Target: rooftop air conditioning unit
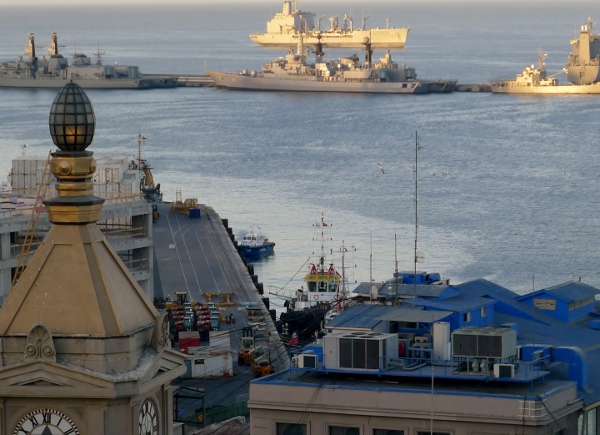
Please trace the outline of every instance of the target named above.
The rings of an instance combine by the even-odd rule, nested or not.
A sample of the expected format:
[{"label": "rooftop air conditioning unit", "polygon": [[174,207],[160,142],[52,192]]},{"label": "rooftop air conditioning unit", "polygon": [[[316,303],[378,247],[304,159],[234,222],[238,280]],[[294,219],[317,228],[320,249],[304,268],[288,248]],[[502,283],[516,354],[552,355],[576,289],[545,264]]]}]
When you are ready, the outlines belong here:
[{"label": "rooftop air conditioning unit", "polygon": [[515,365],[513,364],[494,364],[493,368],[494,376],[497,378],[514,378],[515,374]]},{"label": "rooftop air conditioning unit", "polygon": [[328,369],[358,371],[369,370],[376,371],[388,368],[389,362],[389,357],[398,357],[398,338],[397,334],[366,332],[359,335],[350,333],[330,334],[323,337],[323,366]]},{"label": "rooftop air conditioning unit", "polygon": [[483,328],[469,327],[455,330],[452,334],[452,356],[457,357],[496,358],[503,359],[517,356],[517,332],[508,328],[497,328],[487,327]]},{"label": "rooftop air conditioning unit", "polygon": [[317,367],[318,358],[317,355],[313,354],[300,354],[297,361],[298,363],[298,368],[305,368],[316,369]]}]

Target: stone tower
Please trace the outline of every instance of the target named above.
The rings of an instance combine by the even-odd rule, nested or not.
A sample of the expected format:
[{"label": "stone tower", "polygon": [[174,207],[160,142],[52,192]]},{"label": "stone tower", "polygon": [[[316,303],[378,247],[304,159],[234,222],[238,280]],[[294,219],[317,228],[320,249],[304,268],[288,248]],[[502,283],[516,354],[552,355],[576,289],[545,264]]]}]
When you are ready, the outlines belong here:
[{"label": "stone tower", "polygon": [[69,83],[57,95],[50,111],[50,133],[58,150],[52,153],[51,170],[55,177],[58,196],[44,202],[52,227],[0,310],[0,435],[99,435],[107,434],[130,435],[168,435],[172,433],[172,404],[171,381],[185,372],[183,357],[170,349],[167,315],[158,313],[96,226],[104,200],[93,196],[91,178],[95,168],[93,153],[85,150],[94,137],[95,115],[88,97],[77,84]]}]

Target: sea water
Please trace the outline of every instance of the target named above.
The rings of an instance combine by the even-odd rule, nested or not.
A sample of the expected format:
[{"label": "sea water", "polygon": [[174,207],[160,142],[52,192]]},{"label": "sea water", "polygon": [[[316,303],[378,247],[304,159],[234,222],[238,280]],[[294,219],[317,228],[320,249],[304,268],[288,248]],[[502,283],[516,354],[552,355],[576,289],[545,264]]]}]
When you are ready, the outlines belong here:
[{"label": "sea water", "polygon": [[[414,269],[415,228],[418,223],[419,270],[440,273],[454,283],[483,278],[522,293],[577,279],[600,287],[600,219],[598,215],[600,138],[598,127],[600,96],[519,96],[470,93],[413,96],[381,95],[334,95],[227,91],[210,88],[182,88],[144,91],[87,91],[96,111],[97,131],[91,150],[97,155],[137,155],[137,132],[148,137],[142,156],[150,161],[167,200],[174,200],[177,188],[185,199],[194,197],[228,219],[238,238],[253,224],[276,242],[275,255],[254,266],[264,288],[285,286],[291,293],[300,285],[306,259],[315,249],[313,224],[323,216],[332,234],[327,249],[349,248],[345,261],[350,282],[391,279],[397,254],[399,270]],[[267,20],[282,8],[280,0],[270,2],[93,7],[0,7],[3,36],[0,40],[0,61],[15,59],[25,48],[28,32],[35,32],[39,55],[44,54],[51,32],[57,31],[62,54],[104,52],[104,63],[138,65],[144,73],[202,74],[205,69],[256,70],[285,51],[255,47],[247,34],[265,31]],[[589,16],[600,19],[597,2],[435,1],[394,2],[301,2],[301,7],[327,17],[350,14],[359,27],[364,14],[372,14],[366,23],[372,27],[399,26],[411,27],[405,50],[392,51],[393,60],[415,67],[421,78],[456,78],[461,83],[486,83],[491,78],[513,78],[526,64],[536,64],[538,46],[548,55],[548,73],[559,72],[567,61],[571,40]],[[0,90],[0,175],[8,174],[12,159],[22,154],[21,145],[27,143],[27,154],[45,155],[52,146],[47,124],[49,112],[56,90]],[[418,168],[418,215],[415,211],[415,134],[419,135]],[[362,50],[326,50],[325,58],[349,55]],[[375,59],[385,53],[376,49]]]}]

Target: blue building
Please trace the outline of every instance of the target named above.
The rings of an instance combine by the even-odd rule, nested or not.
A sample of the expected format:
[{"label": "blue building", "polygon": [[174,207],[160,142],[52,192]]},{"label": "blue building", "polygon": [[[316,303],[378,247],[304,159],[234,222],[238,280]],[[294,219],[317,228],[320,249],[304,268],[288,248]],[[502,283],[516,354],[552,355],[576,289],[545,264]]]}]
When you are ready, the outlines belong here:
[{"label": "blue building", "polygon": [[289,370],[252,382],[250,389],[251,432],[263,434],[362,435],[476,435],[491,434],[522,435],[596,435],[598,424],[597,408],[600,404],[600,317],[595,297],[600,291],[583,283],[571,282],[523,296],[483,279],[452,286],[438,279],[426,281],[423,275],[414,277],[411,283],[391,282],[359,286],[357,293],[364,301],[348,308],[324,325],[330,330],[321,341],[306,347],[293,358],[294,364]]}]

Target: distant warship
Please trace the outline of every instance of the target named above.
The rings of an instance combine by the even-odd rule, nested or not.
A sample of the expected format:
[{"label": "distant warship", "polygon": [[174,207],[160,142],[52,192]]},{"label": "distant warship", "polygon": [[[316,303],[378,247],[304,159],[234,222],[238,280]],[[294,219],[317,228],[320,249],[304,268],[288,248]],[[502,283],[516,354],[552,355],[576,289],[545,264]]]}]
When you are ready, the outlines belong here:
[{"label": "distant warship", "polygon": [[361,65],[356,54],[350,57],[327,61],[323,59],[323,48],[318,37],[315,51],[316,61],[313,65],[306,62],[310,49],[304,50],[301,37],[296,53],[290,49],[286,57],[277,59],[265,65],[262,72],[244,71],[240,73],[231,73],[216,71],[206,71],[218,87],[243,90],[282,91],[369,93],[419,94],[434,92],[453,92],[457,80],[419,80],[414,69],[405,65],[400,66],[392,60],[389,50],[377,63],[372,62],[373,51],[368,37],[362,42],[365,47],[365,62]]},{"label": "distant warship", "polygon": [[407,39],[409,28],[378,28],[366,29],[366,21],[370,14],[363,17],[361,29],[355,29],[352,16],[344,15],[343,26],[339,26],[338,16],[329,18],[330,27],[324,30],[320,30],[320,23],[324,16],[318,19],[318,23],[316,27],[314,20],[316,14],[298,9],[298,1],[294,0],[294,11],[290,0],[283,3],[283,11],[267,22],[267,33],[261,34],[251,34],[250,38],[255,42],[263,46],[269,46],[295,48],[301,35],[305,44],[317,44],[317,35],[321,35],[321,42],[324,47],[347,48],[361,48],[365,37],[369,38],[374,49],[380,49],[384,48],[395,49],[403,48]]},{"label": "distant warship", "polygon": [[142,75],[137,66],[110,65],[103,65],[100,51],[96,52],[97,60],[93,65],[91,58],[81,53],[73,53],[73,64],[69,65],[68,59],[59,54],[59,50],[57,34],[53,32],[48,54],[39,58],[36,55],[35,39],[33,33],[29,33],[29,41],[25,54],[15,61],[4,62],[0,64],[0,87],[25,88],[62,88],[67,82],[71,81],[86,89],[140,89],[160,87],[175,87],[177,83],[175,78],[155,78]]},{"label": "distant warship", "polygon": [[[545,64],[546,55],[539,51],[537,68],[533,65],[525,67],[524,71],[516,76],[515,80],[490,80],[492,92],[497,93],[524,94],[600,94],[600,35],[593,35],[593,22],[590,17],[587,23],[581,26],[579,38],[571,40],[572,49],[567,63],[564,70],[550,76],[547,75]],[[559,84],[555,76],[566,72],[567,79],[573,84]]]}]

